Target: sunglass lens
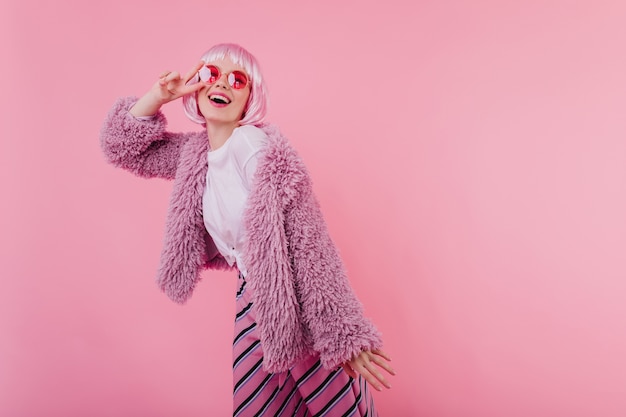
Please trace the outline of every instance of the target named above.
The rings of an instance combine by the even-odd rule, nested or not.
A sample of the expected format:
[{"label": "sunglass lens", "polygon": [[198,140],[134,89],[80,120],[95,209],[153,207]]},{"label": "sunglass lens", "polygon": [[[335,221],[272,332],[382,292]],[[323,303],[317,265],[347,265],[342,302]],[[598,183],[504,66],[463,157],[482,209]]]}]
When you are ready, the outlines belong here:
[{"label": "sunglass lens", "polygon": [[208,68],[210,72],[210,76],[208,81],[209,83],[213,83],[217,81],[219,79],[220,75],[219,67],[218,69],[217,67],[212,65],[208,65],[207,68]]},{"label": "sunglass lens", "polygon": [[200,79],[205,82],[210,83],[215,83],[220,76],[220,72],[218,68],[216,66],[210,65],[206,65],[206,66],[202,68],[199,72]]},{"label": "sunglass lens", "polygon": [[229,74],[228,79],[229,84],[235,89],[240,89],[245,88],[248,82],[247,76],[242,72],[240,71],[233,71],[233,72]]}]

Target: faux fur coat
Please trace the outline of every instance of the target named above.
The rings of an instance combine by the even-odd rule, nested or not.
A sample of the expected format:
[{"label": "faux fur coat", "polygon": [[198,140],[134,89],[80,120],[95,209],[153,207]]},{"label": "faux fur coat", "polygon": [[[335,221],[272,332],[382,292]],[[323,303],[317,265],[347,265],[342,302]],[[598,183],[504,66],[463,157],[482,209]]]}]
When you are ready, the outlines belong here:
[{"label": "faux fur coat", "polygon": [[[320,209],[312,190],[311,180],[301,160],[288,142],[274,126],[261,127],[268,136],[268,142],[259,160],[243,219],[248,244],[243,250],[248,283],[253,291],[257,322],[264,353],[263,368],[269,372],[282,372],[309,355],[319,354],[324,368],[332,369],[364,350],[380,348],[382,344],[379,333],[364,316],[361,305],[349,285],[342,262],[328,232]],[[206,180],[208,143],[206,132],[180,133],[166,132],[166,118],[159,112],[153,120],[139,121],[127,113],[137,99],[128,97],[118,100],[108,114],[101,131],[101,145],[109,162],[143,177],[174,179],[157,282],[161,289],[174,301],[183,303],[190,297],[204,268],[230,269],[205,228],[202,215],[202,198]]]}]

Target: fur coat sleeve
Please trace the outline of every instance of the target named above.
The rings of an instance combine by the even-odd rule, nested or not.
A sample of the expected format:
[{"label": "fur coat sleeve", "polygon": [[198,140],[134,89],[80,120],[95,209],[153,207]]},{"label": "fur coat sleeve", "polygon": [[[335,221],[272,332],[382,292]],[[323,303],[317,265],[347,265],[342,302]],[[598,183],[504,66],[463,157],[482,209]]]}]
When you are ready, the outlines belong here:
[{"label": "fur coat sleeve", "polygon": [[274,128],[268,128],[270,144],[258,167],[254,186],[248,201],[248,210],[244,219],[248,233],[248,246],[245,252],[250,284],[254,290],[261,341],[264,347],[264,367],[270,371],[278,371],[309,353],[318,353],[324,368],[333,369],[362,351],[380,348],[382,344],[381,337],[373,325],[364,316],[362,307],[349,284],[342,261],[330,237],[317,201],[313,193],[310,178],[303,163],[286,141]]},{"label": "fur coat sleeve", "polygon": [[101,146],[108,161],[114,165],[128,170],[139,176],[148,178],[157,177],[168,179],[174,179],[182,145],[188,139],[188,134],[172,133],[165,130],[167,122],[161,111],[156,114],[153,120],[145,121],[138,120],[127,112],[138,99],[131,97],[125,97],[117,100],[105,119],[100,134]]}]

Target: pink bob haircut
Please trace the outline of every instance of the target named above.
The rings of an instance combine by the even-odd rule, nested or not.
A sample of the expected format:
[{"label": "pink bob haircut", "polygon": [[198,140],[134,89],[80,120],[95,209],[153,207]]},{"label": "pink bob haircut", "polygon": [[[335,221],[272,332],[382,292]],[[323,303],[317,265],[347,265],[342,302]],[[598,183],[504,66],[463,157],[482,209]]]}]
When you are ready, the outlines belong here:
[{"label": "pink bob haircut", "polygon": [[[248,101],[244,109],[243,116],[239,123],[241,125],[262,125],[266,114],[268,98],[266,85],[263,79],[258,62],[252,54],[242,47],[236,44],[225,43],[213,46],[201,56],[201,60],[207,63],[226,58],[230,58],[235,64],[243,68],[250,78],[250,93]],[[206,121],[202,114],[200,113],[197,102],[197,93],[187,95],[183,97],[183,105],[185,113],[189,119],[196,123],[204,125]],[[193,78],[189,80],[188,84],[194,84],[200,81],[198,73]]]}]

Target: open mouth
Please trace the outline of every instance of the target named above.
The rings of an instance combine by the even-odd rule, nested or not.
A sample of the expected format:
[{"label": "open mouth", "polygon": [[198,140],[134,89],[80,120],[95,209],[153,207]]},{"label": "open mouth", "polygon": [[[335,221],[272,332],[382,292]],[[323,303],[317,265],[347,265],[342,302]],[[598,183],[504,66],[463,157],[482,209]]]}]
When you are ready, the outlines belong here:
[{"label": "open mouth", "polygon": [[232,101],[226,97],[221,95],[215,94],[209,96],[209,99],[214,102],[220,104],[228,104]]}]

